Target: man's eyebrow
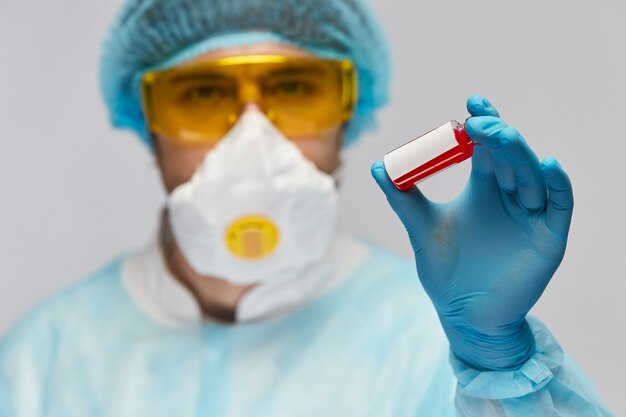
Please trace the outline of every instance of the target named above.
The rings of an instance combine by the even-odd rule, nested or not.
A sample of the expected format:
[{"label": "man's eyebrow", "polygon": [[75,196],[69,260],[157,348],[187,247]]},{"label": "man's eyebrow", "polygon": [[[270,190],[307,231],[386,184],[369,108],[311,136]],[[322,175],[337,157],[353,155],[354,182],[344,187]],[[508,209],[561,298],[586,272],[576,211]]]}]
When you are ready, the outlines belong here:
[{"label": "man's eyebrow", "polygon": [[180,74],[175,76],[169,81],[174,84],[182,82],[193,81],[207,81],[211,80],[218,81],[228,81],[232,78],[222,74],[216,73],[206,73],[196,72],[198,73]]},{"label": "man's eyebrow", "polygon": [[316,66],[307,66],[305,67],[289,67],[277,69],[269,71],[267,75],[270,76],[295,75],[308,74],[319,74],[324,72],[320,67]]},{"label": "man's eyebrow", "polygon": [[[182,74],[178,74],[172,77],[170,83],[174,84],[191,81],[228,81],[232,80],[232,77],[216,72],[191,72],[193,73]],[[311,65],[312,66],[296,67],[289,67],[274,69],[267,72],[263,77],[272,76],[306,75],[324,73],[323,69],[317,66]]]}]

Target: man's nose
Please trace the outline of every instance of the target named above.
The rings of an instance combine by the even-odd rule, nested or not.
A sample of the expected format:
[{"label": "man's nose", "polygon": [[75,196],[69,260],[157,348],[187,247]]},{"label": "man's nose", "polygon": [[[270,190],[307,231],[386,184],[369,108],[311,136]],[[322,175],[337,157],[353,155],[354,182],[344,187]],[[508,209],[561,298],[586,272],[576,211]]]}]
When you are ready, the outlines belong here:
[{"label": "man's nose", "polygon": [[245,112],[250,111],[261,111],[260,107],[259,106],[256,102],[248,102],[246,103],[245,103],[243,111]]}]

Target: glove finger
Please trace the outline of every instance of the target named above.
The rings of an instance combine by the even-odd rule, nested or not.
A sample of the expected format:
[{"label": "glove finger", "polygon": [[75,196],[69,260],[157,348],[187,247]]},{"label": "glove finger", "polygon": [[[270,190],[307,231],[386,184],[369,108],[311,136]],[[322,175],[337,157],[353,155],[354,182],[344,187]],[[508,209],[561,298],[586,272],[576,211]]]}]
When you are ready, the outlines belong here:
[{"label": "glove finger", "polygon": [[491,149],[496,148],[501,146],[501,141],[498,135],[503,128],[507,126],[505,122],[498,117],[492,116],[475,116],[467,119],[465,123],[465,129],[471,139],[481,145],[484,145]]},{"label": "glove finger", "polygon": [[415,250],[417,251],[422,244],[419,240],[419,236],[424,236],[430,224],[431,212],[432,203],[427,199],[417,187],[413,187],[407,191],[401,191],[397,189],[389,177],[382,161],[377,161],[372,165],[371,170],[372,175],[385,195],[389,203],[400,219],[408,232]]},{"label": "glove finger", "polygon": [[[495,173],[500,188],[510,194],[515,193],[517,189],[516,176],[513,168],[507,158],[503,157],[493,158],[494,173]],[[492,151],[490,149],[490,154]]]},{"label": "glove finger", "polygon": [[488,174],[494,174],[494,167],[490,151],[487,146],[474,146],[474,152],[472,156],[472,169],[473,173]]},{"label": "glove finger", "polygon": [[535,212],[542,211],[545,207],[547,199],[547,193],[545,181],[543,176],[539,159],[534,152],[516,129],[508,127],[502,131],[502,135],[510,139],[509,144],[510,151],[508,156],[513,169],[519,201],[523,207],[530,211]]},{"label": "glove finger", "polygon": [[[468,98],[466,105],[468,112],[473,116],[488,116],[499,117],[499,113],[487,99],[480,95],[476,94]],[[489,174],[493,174],[494,169],[491,155],[487,147],[475,146],[472,158],[472,169],[474,173]]]},{"label": "glove finger", "polygon": [[545,158],[541,164],[542,170],[548,190],[548,201],[546,209],[546,223],[549,229],[564,240],[566,240],[570,226],[574,203],[573,191],[570,179],[567,174],[562,168],[556,159],[552,158]]},{"label": "glove finger", "polygon": [[499,117],[499,113],[495,107],[485,98],[481,95],[475,94],[468,98],[466,106],[468,111],[472,116],[490,116]]},{"label": "glove finger", "polygon": [[[477,142],[486,145],[490,148],[494,167],[501,188],[510,193],[513,188],[517,190],[520,204],[529,211],[535,211],[542,210],[546,203],[546,187],[538,159],[523,138],[516,129],[510,127],[499,118],[486,116],[469,118],[466,124],[466,129],[471,138]],[[506,170],[511,170],[515,178],[515,188],[511,184],[511,174]]]}]

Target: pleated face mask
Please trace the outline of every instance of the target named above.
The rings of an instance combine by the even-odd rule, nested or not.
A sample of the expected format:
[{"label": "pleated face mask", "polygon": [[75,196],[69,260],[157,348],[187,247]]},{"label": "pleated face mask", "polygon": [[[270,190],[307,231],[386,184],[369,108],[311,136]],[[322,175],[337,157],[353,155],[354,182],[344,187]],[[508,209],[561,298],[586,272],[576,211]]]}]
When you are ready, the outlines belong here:
[{"label": "pleated face mask", "polygon": [[202,164],[190,180],[176,188],[169,196],[168,205],[170,224],[177,243],[189,264],[199,274],[222,279],[241,285],[294,278],[307,268],[322,260],[328,250],[335,232],[336,225],[338,192],[333,177],[318,170],[314,164],[305,158],[297,146],[291,142],[259,111],[246,111],[233,128],[206,156]]}]

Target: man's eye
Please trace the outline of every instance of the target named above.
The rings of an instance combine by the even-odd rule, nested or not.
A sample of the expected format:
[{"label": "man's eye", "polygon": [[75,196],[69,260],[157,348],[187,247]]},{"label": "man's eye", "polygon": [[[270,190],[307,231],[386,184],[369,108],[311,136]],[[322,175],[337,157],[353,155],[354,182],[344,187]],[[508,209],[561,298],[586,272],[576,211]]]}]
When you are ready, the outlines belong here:
[{"label": "man's eye", "polygon": [[289,98],[290,97],[298,97],[310,94],[312,92],[312,88],[309,84],[302,81],[283,81],[274,86],[273,93],[280,96]]},{"label": "man's eye", "polygon": [[282,91],[286,93],[291,94],[301,93],[305,91],[305,87],[303,83],[299,82],[285,82],[280,85],[281,92]]},{"label": "man's eye", "polygon": [[211,101],[220,100],[227,97],[228,93],[225,89],[215,86],[199,86],[186,90],[183,95],[183,99],[186,101],[210,102]]}]

